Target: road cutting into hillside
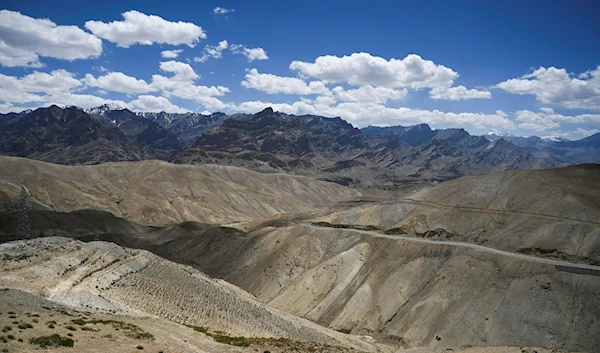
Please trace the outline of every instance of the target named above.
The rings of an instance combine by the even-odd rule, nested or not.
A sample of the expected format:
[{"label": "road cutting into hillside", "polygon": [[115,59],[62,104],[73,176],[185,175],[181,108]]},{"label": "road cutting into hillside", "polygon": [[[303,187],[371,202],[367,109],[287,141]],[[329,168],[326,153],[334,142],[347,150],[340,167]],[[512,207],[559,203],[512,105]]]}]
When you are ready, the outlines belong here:
[{"label": "road cutting into hillside", "polygon": [[385,234],[372,231],[361,230],[349,228],[326,227],[305,223],[301,223],[301,226],[308,228],[320,230],[329,230],[333,229],[358,233],[368,235],[374,237],[409,241],[430,244],[469,248],[479,251],[490,253],[498,255],[511,257],[523,260],[528,261],[558,266],[577,268],[598,271],[600,274],[600,266],[585,264],[581,264],[564,261],[543,258],[505,251],[487,247],[481,245],[463,242],[439,240],[435,240],[413,237],[406,236]]}]

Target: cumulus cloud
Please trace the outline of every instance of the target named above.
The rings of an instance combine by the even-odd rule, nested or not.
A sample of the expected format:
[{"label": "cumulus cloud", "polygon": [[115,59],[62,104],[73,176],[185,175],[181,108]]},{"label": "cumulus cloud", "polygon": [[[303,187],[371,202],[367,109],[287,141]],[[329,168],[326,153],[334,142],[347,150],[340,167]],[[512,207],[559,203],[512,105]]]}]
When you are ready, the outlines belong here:
[{"label": "cumulus cloud", "polygon": [[313,114],[331,117],[341,117],[356,126],[361,127],[369,125],[387,126],[392,125],[409,125],[423,123],[427,123],[437,127],[473,126],[477,128],[488,129],[492,127],[501,128],[505,130],[514,130],[516,125],[502,112],[493,114],[477,113],[456,113],[433,110],[413,109],[404,107],[398,108],[390,108],[382,104],[374,103],[344,102],[330,106],[324,105],[318,106],[310,101],[299,101],[291,104],[285,103],[272,104],[267,102],[257,101],[249,101],[236,105],[235,110],[249,113],[253,113],[270,106],[275,110],[290,114]]},{"label": "cumulus cloud", "polygon": [[259,90],[271,94],[277,94],[279,93],[304,95],[329,93],[329,91],[321,81],[314,81],[307,83],[300,79],[292,77],[283,77],[270,74],[262,74],[257,71],[257,69],[251,69],[246,71],[245,80],[240,84],[244,87]]},{"label": "cumulus cloud", "polygon": [[471,99],[491,99],[492,97],[491,92],[482,90],[472,89],[468,89],[464,86],[460,85],[460,86],[446,88],[444,87],[437,87],[430,90],[430,97],[437,100],[451,100],[453,101]]},{"label": "cumulus cloud", "polygon": [[49,73],[39,72],[36,71],[21,78],[17,77],[0,74],[0,101],[11,104],[15,103],[20,104],[28,103],[37,106],[44,106],[52,104],[63,105],[61,106],[73,105],[85,108],[95,107],[107,103],[112,103],[126,105],[123,101],[107,99],[87,94],[82,94],[76,93],[84,86],[82,82],[76,78],[74,74],[65,70],[55,70]]},{"label": "cumulus cloud", "polygon": [[83,81],[89,86],[96,87],[111,91],[129,94],[142,93],[146,93],[158,90],[150,86],[146,81],[129,76],[119,72],[112,72],[108,74],[97,78],[90,74],[87,73]]},{"label": "cumulus cloud", "polygon": [[206,38],[206,34],[201,27],[193,23],[180,21],[176,22],[168,21],[158,16],[145,14],[134,10],[122,14],[124,20],[107,23],[99,21],[87,21],[84,26],[96,36],[115,43],[121,47],[128,47],[135,44],[150,45],[157,43],[161,44],[180,45],[184,44],[190,47],[194,47],[201,39]]},{"label": "cumulus cloud", "polygon": [[563,68],[559,69],[554,67],[547,68],[541,67],[519,78],[510,79],[495,86],[510,93],[522,95],[534,95],[537,100],[545,104],[553,104],[567,108],[578,109],[600,109],[600,65],[597,68],[577,75],[568,72]]},{"label": "cumulus cloud", "polygon": [[39,57],[48,57],[67,60],[84,59],[96,57],[102,53],[102,43],[100,39],[76,26],[64,26],[58,25],[48,19],[36,19],[17,12],[6,10],[0,10],[0,65],[11,67],[21,66],[26,67],[42,67]]},{"label": "cumulus cloud", "polygon": [[181,113],[190,112],[186,109],[173,104],[167,99],[163,97],[159,97],[150,95],[139,95],[137,99],[130,102],[127,106],[130,109],[134,111],[153,112]]},{"label": "cumulus cloud", "polygon": [[366,85],[355,89],[346,90],[340,86],[335,87],[332,91],[337,100],[344,101],[348,101],[364,103],[385,103],[389,100],[401,100],[407,95],[407,89],[394,89],[382,87],[374,87],[370,85]]},{"label": "cumulus cloud", "polygon": [[190,65],[186,63],[174,61],[160,62],[160,69],[164,72],[174,74],[171,76],[165,76],[156,74],[152,76],[152,80],[151,87],[160,90],[165,97],[170,97],[172,96],[195,101],[210,110],[217,110],[229,107],[214,96],[222,96],[229,92],[229,88],[222,86],[206,86],[196,85],[195,82],[199,77]]},{"label": "cumulus cloud", "polygon": [[244,45],[232,44],[231,47],[231,51],[234,53],[243,55],[247,58],[249,62],[256,60],[267,60],[268,58],[266,51],[262,48],[259,47],[255,48],[249,48]]},{"label": "cumulus cloud", "polygon": [[545,107],[538,112],[527,110],[520,110],[515,113],[515,119],[518,123],[518,128],[533,130],[537,132],[545,132],[554,129],[560,128],[562,124],[576,123],[581,124],[589,124],[600,125],[600,114],[583,114],[572,116],[566,116],[561,114],[555,113],[553,109]]},{"label": "cumulus cloud", "polygon": [[217,8],[213,9],[213,14],[216,15],[223,15],[232,12],[234,12],[234,9],[229,9],[221,7],[215,7]]},{"label": "cumulus cloud", "polygon": [[228,41],[224,40],[220,42],[215,46],[206,45],[204,49],[204,54],[200,57],[195,57],[194,60],[196,62],[206,62],[208,59],[210,57],[218,59],[222,57],[222,52],[228,48]]},{"label": "cumulus cloud", "polygon": [[83,94],[65,93],[64,94],[49,96],[47,98],[45,106],[55,104],[61,106],[76,106],[82,108],[92,108],[100,106],[106,104],[111,104],[124,107],[126,105],[125,101],[108,99],[87,94]]},{"label": "cumulus cloud", "polygon": [[161,52],[161,56],[164,58],[171,59],[177,58],[182,51],[183,53],[183,50],[166,50]]},{"label": "cumulus cloud", "polygon": [[65,94],[76,88],[82,86],[81,82],[75,78],[73,74],[65,70],[55,70],[50,73],[40,72],[36,71],[21,78],[0,74],[0,101],[15,103],[42,102],[47,100],[47,97]]},{"label": "cumulus cloud", "polygon": [[290,69],[295,70],[307,77],[314,77],[329,83],[336,83],[345,82],[352,85],[359,86],[368,85],[392,88],[399,88],[406,87],[414,89],[441,87],[450,87],[454,81],[458,77],[458,73],[442,65],[437,65],[432,61],[422,59],[419,55],[412,54],[401,60],[393,58],[389,60],[366,53],[354,53],[348,56],[341,57],[330,55],[320,56],[313,63],[298,61],[293,61],[290,65]]},{"label": "cumulus cloud", "polygon": [[170,60],[172,61],[160,62],[160,70],[165,72],[172,73],[175,75],[170,80],[183,81],[191,81],[195,80],[199,77],[194,70],[189,64],[181,62]]}]

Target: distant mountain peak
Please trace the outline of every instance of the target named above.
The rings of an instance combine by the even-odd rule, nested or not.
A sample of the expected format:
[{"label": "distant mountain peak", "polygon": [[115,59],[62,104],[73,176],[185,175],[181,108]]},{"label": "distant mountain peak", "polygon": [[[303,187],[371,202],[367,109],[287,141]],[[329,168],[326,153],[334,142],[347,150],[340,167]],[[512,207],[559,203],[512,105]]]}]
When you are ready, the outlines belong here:
[{"label": "distant mountain peak", "polygon": [[109,102],[111,103],[106,103],[98,107],[92,108],[83,109],[83,111],[89,114],[98,115],[104,115],[108,112],[116,110],[122,110],[127,109],[127,107],[121,104],[113,102]]},{"label": "distant mountain peak", "polygon": [[514,136],[512,134],[506,131],[499,130],[494,128],[493,128],[484,136],[494,138],[494,137],[501,138]]}]

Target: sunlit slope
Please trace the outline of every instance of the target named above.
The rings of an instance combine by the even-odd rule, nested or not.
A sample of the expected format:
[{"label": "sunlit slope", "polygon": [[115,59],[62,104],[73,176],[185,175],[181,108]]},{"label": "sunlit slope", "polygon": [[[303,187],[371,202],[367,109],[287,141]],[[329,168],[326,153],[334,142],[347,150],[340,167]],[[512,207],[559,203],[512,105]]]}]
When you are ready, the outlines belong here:
[{"label": "sunlit slope", "polygon": [[172,164],[160,161],[129,162],[109,163],[91,166],[66,166],[13,157],[0,157],[0,190],[12,196],[18,195],[22,184],[26,187],[34,200],[51,209],[64,212],[85,209],[102,210],[138,223],[156,225],[189,221],[212,223],[226,223],[252,220],[283,212],[307,212],[358,195],[359,192],[336,184],[319,181],[305,177],[280,174],[265,174],[234,167],[211,165],[196,166]]},{"label": "sunlit slope", "polygon": [[184,261],[191,261],[208,274],[222,278],[243,288],[274,307],[309,319],[335,329],[373,336],[391,343],[414,347],[423,345],[446,347],[507,345],[552,347],[586,351],[593,351],[600,346],[599,336],[600,278],[597,271],[574,272],[570,269],[468,248],[379,237],[350,230],[317,229],[302,225],[289,227],[269,227],[259,228],[243,236],[236,236],[213,229],[199,237],[176,240],[164,245],[166,255]]},{"label": "sunlit slope", "polygon": [[465,177],[414,193],[394,201],[337,212],[317,220],[334,224],[359,225],[372,225],[390,233],[476,243],[500,249],[555,257],[577,262],[600,264],[600,165],[581,165],[566,168],[546,170],[505,172],[473,177]]},{"label": "sunlit slope", "polygon": [[100,309],[127,315],[153,315],[181,324],[200,326],[235,336],[275,338],[283,337],[289,339],[327,343],[369,351],[376,350],[373,346],[357,337],[345,335],[267,306],[256,299],[225,286],[192,268],[168,261],[146,251],[124,248],[109,242],[96,242],[84,243],[66,238],[50,237],[0,244],[0,257],[3,265],[0,274],[0,282],[3,286],[22,290],[56,302],[82,308]]}]

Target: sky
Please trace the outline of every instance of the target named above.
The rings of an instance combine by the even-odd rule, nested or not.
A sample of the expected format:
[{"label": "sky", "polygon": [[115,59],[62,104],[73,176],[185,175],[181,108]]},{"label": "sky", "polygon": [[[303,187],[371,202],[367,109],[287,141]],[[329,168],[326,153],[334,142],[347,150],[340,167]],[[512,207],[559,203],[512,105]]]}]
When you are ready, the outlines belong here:
[{"label": "sky", "polygon": [[106,103],[136,111],[255,113],[269,106],[284,113],[341,117],[357,127],[428,124],[434,128],[462,127],[474,135],[495,131],[521,136],[558,136],[576,140],[600,131],[600,2],[594,0],[464,1],[335,1],[331,0],[191,1],[1,0],[0,5],[0,114],[55,104],[92,108]]}]

